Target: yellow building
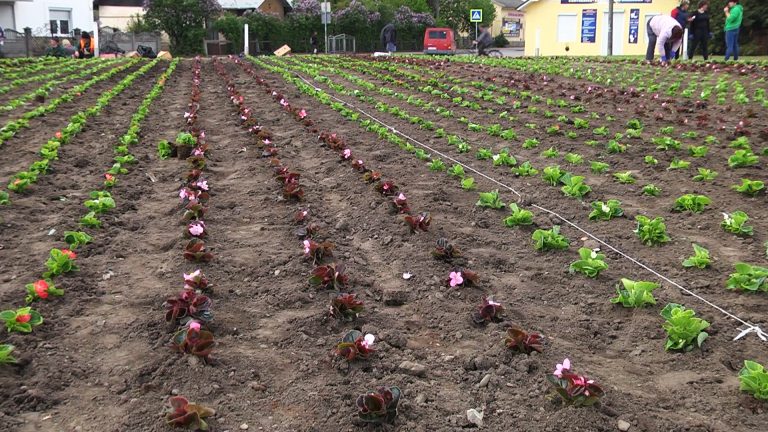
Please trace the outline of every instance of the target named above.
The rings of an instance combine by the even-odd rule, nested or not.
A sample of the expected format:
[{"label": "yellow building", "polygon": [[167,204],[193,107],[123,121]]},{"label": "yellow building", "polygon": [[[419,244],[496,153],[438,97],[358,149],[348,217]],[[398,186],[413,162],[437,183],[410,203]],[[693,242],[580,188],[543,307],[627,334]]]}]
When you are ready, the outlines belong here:
[{"label": "yellow building", "polygon": [[492,36],[495,37],[502,33],[513,46],[523,46],[524,42],[524,33],[523,29],[524,21],[524,13],[517,10],[526,0],[492,0],[496,11],[495,18],[490,29]]},{"label": "yellow building", "polygon": [[[608,0],[528,0],[517,9],[525,14],[525,56],[552,56],[556,55],[595,56],[607,54],[608,27]],[[668,14],[679,5],[679,0],[614,0],[614,14],[613,55],[644,55],[647,48],[647,22],[656,15]]]}]

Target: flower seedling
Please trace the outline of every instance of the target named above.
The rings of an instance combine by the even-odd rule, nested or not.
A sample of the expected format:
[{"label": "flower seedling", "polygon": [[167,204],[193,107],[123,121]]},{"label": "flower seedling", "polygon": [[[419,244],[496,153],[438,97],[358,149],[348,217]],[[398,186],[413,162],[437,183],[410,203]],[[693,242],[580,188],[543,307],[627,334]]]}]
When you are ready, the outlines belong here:
[{"label": "flower seedling", "polygon": [[625,171],[627,172],[614,173],[613,175],[616,180],[617,181],[622,184],[633,184],[637,181],[636,180],[633,176],[631,171]]},{"label": "flower seedling", "polygon": [[598,201],[591,203],[592,210],[589,215],[589,220],[598,220],[607,221],[617,217],[621,217],[624,213],[621,207],[621,202],[617,200],[611,199],[606,202]]},{"label": "flower seedling", "polygon": [[189,402],[185,397],[179,396],[172,396],[169,401],[171,409],[166,415],[166,423],[171,426],[176,427],[185,427],[195,431],[205,431],[209,430],[207,423],[202,419],[215,415],[215,411],[205,406]]},{"label": "flower seedling", "polygon": [[655,185],[653,184],[646,184],[642,189],[642,193],[643,195],[656,197],[660,195],[661,193],[661,189]]},{"label": "flower seedling", "polygon": [[362,300],[358,300],[356,294],[339,293],[336,297],[333,298],[331,302],[329,315],[338,320],[348,322],[355,320],[364,309],[364,304]]},{"label": "flower seedling", "polygon": [[742,185],[733,185],[731,188],[739,192],[747,195],[753,197],[757,195],[760,192],[764,190],[765,186],[763,181],[746,179],[741,179]]},{"label": "flower seedling", "polygon": [[47,299],[50,295],[57,296],[64,296],[64,291],[55,287],[55,286],[52,282],[41,279],[31,284],[27,284],[25,287],[27,291],[27,295],[25,298],[26,303],[29,304],[39,299]]},{"label": "flower seedling", "polygon": [[511,171],[514,175],[524,177],[531,176],[535,176],[539,172],[532,165],[529,161],[524,162],[518,167],[512,168]]},{"label": "flower seedling", "polygon": [[560,234],[560,226],[556,225],[551,228],[552,229],[546,230],[538,229],[532,233],[532,239],[534,242],[534,249],[542,251],[568,249],[570,241],[564,236]]},{"label": "flower seedling", "polygon": [[405,214],[410,214],[410,209],[408,205],[406,196],[402,193],[399,193],[392,201],[392,206],[396,213]]},{"label": "flower seedling", "polygon": [[303,247],[304,257],[306,258],[310,258],[314,264],[321,262],[325,257],[329,257],[333,256],[332,251],[334,247],[333,243],[327,242],[318,243],[308,239],[307,239],[302,242]]},{"label": "flower seedling", "polygon": [[381,180],[381,175],[379,172],[375,171],[368,171],[364,173],[363,177],[363,181],[367,182],[368,183],[373,183],[377,182]]},{"label": "flower seedling", "polygon": [[48,270],[48,271],[43,274],[44,279],[49,279],[62,274],[80,270],[73,261],[78,257],[75,253],[67,249],[59,249],[53,248],[49,253],[49,257],[45,264]]},{"label": "flower seedling", "polygon": [[213,254],[207,251],[204,241],[197,238],[192,238],[185,247],[183,255],[185,259],[194,262],[210,262],[213,258]]},{"label": "flower seedling", "polygon": [[472,319],[475,324],[484,325],[491,322],[496,323],[503,321],[503,315],[504,309],[502,305],[490,298],[483,298],[483,303],[479,306],[477,311],[472,314]]},{"label": "flower seedling", "polygon": [[513,325],[508,330],[505,340],[505,344],[507,348],[513,351],[521,353],[530,354],[535,351],[540,353],[543,352],[543,346],[544,339],[541,334],[534,332],[529,333],[518,327]]},{"label": "flower seedling", "polygon": [[312,272],[309,280],[310,284],[317,286],[324,289],[340,289],[347,285],[348,281],[348,276],[344,274],[344,268],[343,264],[333,263],[316,267]]},{"label": "flower seedling", "polygon": [[561,187],[561,191],[567,196],[580,199],[591,191],[591,187],[584,183],[584,177],[580,176],[574,176],[569,173],[565,173],[560,180],[564,186]]},{"label": "flower seedling", "polygon": [[509,208],[512,213],[503,220],[504,225],[508,227],[515,227],[525,225],[532,225],[533,221],[533,214],[531,211],[519,208],[516,203],[510,203]]},{"label": "flower seedling", "polygon": [[768,373],[762,365],[756,362],[745,359],[744,366],[740,371],[738,376],[740,383],[739,389],[748,393],[755,397],[756,399],[764,401],[768,400]]},{"label": "flower seedling", "polygon": [[611,303],[620,304],[625,307],[639,308],[648,305],[653,305],[657,303],[652,293],[660,284],[644,281],[633,281],[622,277],[620,285],[616,286],[617,292],[617,297],[610,299]]},{"label": "flower seedling", "polygon": [[288,183],[283,186],[283,195],[284,199],[288,200],[292,200],[299,201],[303,198],[304,194],[303,190],[298,183]]},{"label": "flower seedling", "polygon": [[64,231],[64,241],[69,245],[70,249],[76,249],[80,246],[86,245],[88,243],[92,240],[91,236],[84,232],[76,231]]},{"label": "flower seedling", "polygon": [[683,261],[683,266],[688,268],[693,267],[697,268],[702,269],[709,267],[711,262],[709,252],[707,249],[694,243],[692,246],[694,250],[694,255],[688,258]]},{"label": "flower seedling", "polygon": [[749,220],[749,216],[744,211],[736,211],[730,214],[726,213],[722,213],[724,219],[721,223],[721,227],[727,232],[740,236],[753,236],[753,227],[745,224]]},{"label": "flower seedling", "polygon": [[412,233],[416,233],[418,230],[427,231],[429,226],[431,222],[431,216],[425,212],[415,216],[413,215],[407,215],[403,218]]},{"label": "flower seedling", "polygon": [[439,238],[436,243],[436,247],[432,252],[433,257],[439,260],[449,262],[455,258],[462,256],[460,250],[452,244],[445,238]]},{"label": "flower seedling", "polygon": [[200,220],[195,220],[188,224],[185,231],[185,236],[189,237],[193,237],[202,239],[202,238],[206,237],[207,233],[206,228],[204,221]]},{"label": "flower seedling", "polygon": [[364,334],[357,330],[349,330],[344,336],[341,341],[337,343],[335,350],[336,355],[345,359],[348,361],[352,361],[357,358],[367,359],[374,350],[373,345],[375,340],[375,336],[371,334]]},{"label": "flower seedling", "polygon": [[371,392],[358,396],[356,403],[358,410],[358,416],[363,422],[373,424],[393,423],[397,415],[397,409],[402,391],[394,385],[389,387],[379,387],[375,392]]},{"label": "flower seedling", "polygon": [[29,186],[37,181],[37,174],[33,172],[28,172],[24,171],[16,174],[11,181],[7,186],[8,189],[14,192],[21,193],[25,192]]},{"label": "flower seedling", "polygon": [[476,286],[480,277],[474,272],[468,270],[462,269],[457,269],[450,272],[448,277],[445,282],[446,286],[453,287],[451,288],[459,287],[463,287]]},{"label": "flower seedling", "polygon": [[378,192],[385,196],[392,196],[397,194],[399,188],[391,181],[385,181],[376,183],[375,188]]},{"label": "flower seedling", "polygon": [[702,319],[695,317],[695,312],[680,305],[673,303],[668,303],[660,314],[667,321],[662,325],[668,336],[665,346],[665,350],[681,350],[690,351],[695,345],[701,347],[702,343],[708,338],[709,334],[703,331],[710,326],[710,323]]},{"label": "flower seedling", "polygon": [[580,248],[579,253],[580,259],[570,264],[569,271],[572,273],[579,272],[591,278],[596,278],[600,273],[608,268],[608,266],[605,262],[605,255],[598,253],[598,250],[594,250],[587,248]]},{"label": "flower seedling", "polygon": [[171,347],[175,350],[182,353],[191,354],[200,357],[206,362],[210,361],[209,357],[213,349],[214,343],[214,338],[212,333],[206,330],[202,330],[199,322],[190,319],[187,325],[175,333],[171,341]]},{"label": "flower seedling", "polygon": [[749,150],[737,150],[728,158],[728,164],[730,168],[737,168],[748,167],[756,165],[759,161],[759,157],[755,155]]},{"label": "flower seedling", "polygon": [[564,176],[565,172],[561,170],[559,165],[555,165],[551,166],[548,166],[544,168],[542,173],[542,177],[546,182],[552,186],[557,186],[560,182],[562,177]]},{"label": "flower seedling", "polygon": [[36,311],[29,307],[23,307],[16,310],[7,310],[0,312],[0,320],[5,322],[6,327],[9,332],[14,331],[25,333],[30,333],[34,327],[43,323],[43,317]]},{"label": "flower seedling", "polygon": [[182,324],[190,319],[194,319],[206,323],[212,321],[213,317],[211,310],[212,300],[207,296],[197,294],[193,289],[184,289],[175,297],[167,299],[163,305],[166,311],[165,318],[167,322],[176,322],[181,320]]},{"label": "flower seedling", "polygon": [[711,203],[711,199],[704,195],[685,194],[677,199],[675,202],[673,210],[678,212],[685,211],[689,211],[693,213],[701,213],[704,209],[707,206]]},{"label": "flower seedling", "polygon": [[11,355],[15,347],[9,344],[0,344],[0,364],[9,364],[16,363],[16,359]]},{"label": "flower seedling", "polygon": [[547,375],[547,379],[553,386],[558,395],[562,398],[563,402],[567,404],[579,407],[586,406],[592,406],[598,403],[605,392],[595,381],[583,376],[572,373],[570,360],[566,358],[562,364],[557,364],[554,372]]},{"label": "flower seedling", "polygon": [[739,262],[734,265],[735,273],[730,274],[726,287],[727,289],[744,290],[750,292],[755,292],[759,291],[768,292],[768,268],[748,264]]},{"label": "flower seedling", "polygon": [[691,179],[698,182],[705,181],[712,181],[718,176],[717,172],[709,169],[703,168],[698,168],[698,174]]},{"label": "flower seedling", "polygon": [[670,241],[671,240],[666,231],[666,226],[662,217],[658,217],[651,219],[642,215],[636,215],[637,227],[634,231],[644,245],[650,246],[661,245]]},{"label": "flower seedling", "polygon": [[479,200],[476,204],[476,206],[493,208],[494,209],[498,209],[502,208],[507,205],[501,201],[498,190],[494,190],[489,192],[483,192],[479,193]]},{"label": "flower seedling", "polygon": [[192,290],[205,292],[211,290],[211,288],[208,280],[201,270],[199,268],[193,272],[189,274],[183,273],[184,283],[184,290]]},{"label": "flower seedling", "polygon": [[597,174],[602,174],[606,172],[607,172],[610,167],[611,166],[607,163],[596,161],[590,161],[590,169],[592,173]]}]

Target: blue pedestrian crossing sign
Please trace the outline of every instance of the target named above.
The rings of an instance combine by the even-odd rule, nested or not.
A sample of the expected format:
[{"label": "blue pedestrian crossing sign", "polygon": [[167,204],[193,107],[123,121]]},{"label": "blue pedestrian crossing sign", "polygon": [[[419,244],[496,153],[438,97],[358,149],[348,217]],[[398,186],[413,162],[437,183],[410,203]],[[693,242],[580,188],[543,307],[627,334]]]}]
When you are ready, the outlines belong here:
[{"label": "blue pedestrian crossing sign", "polygon": [[481,9],[471,9],[470,16],[470,22],[477,23],[481,22],[483,21],[482,16],[483,18],[483,10]]}]

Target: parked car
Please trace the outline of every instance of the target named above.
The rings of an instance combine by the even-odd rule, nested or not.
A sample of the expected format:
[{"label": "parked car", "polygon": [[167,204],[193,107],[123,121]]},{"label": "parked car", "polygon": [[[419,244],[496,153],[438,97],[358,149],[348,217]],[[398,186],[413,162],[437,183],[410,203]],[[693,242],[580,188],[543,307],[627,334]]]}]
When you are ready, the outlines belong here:
[{"label": "parked car", "polygon": [[424,43],[424,54],[447,55],[452,55],[456,53],[456,43],[453,29],[449,28],[428,28],[425,30]]}]

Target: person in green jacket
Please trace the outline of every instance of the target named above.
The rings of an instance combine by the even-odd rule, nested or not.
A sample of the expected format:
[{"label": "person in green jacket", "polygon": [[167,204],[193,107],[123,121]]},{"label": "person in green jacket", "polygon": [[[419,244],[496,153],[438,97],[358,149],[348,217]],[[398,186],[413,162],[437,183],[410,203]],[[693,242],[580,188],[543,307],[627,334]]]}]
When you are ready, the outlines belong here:
[{"label": "person in green jacket", "polygon": [[52,37],[49,42],[50,46],[46,49],[44,54],[45,56],[62,57],[70,57],[70,55],[64,48],[60,46],[60,41],[58,37]]},{"label": "person in green jacket", "polygon": [[739,4],[739,0],[730,0],[724,10],[726,19],[724,28],[725,32],[726,48],[725,61],[728,61],[732,55],[734,60],[738,62],[739,54],[739,47],[738,43],[739,33],[743,17],[743,7]]}]

